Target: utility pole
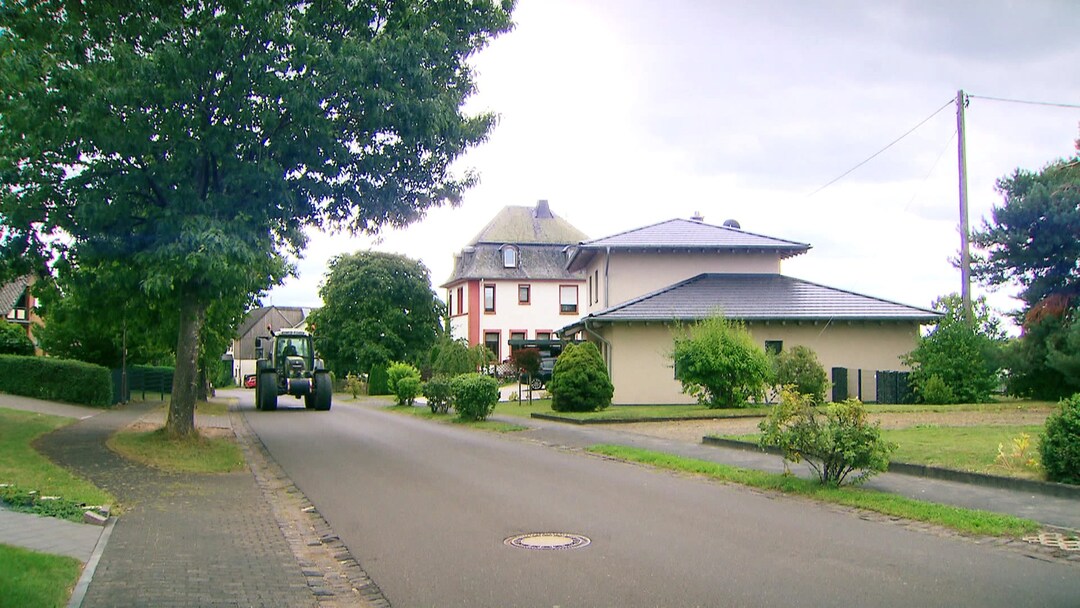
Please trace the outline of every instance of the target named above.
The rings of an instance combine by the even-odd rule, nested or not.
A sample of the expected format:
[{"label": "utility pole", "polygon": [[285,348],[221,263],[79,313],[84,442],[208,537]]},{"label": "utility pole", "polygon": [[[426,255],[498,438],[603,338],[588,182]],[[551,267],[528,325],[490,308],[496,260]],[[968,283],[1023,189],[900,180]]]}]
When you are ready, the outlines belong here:
[{"label": "utility pole", "polygon": [[961,275],[962,285],[961,294],[965,321],[970,325],[973,319],[972,310],[970,282],[970,267],[968,201],[965,123],[965,108],[967,99],[962,89],[957,92],[956,104],[957,110],[958,151],[959,177],[959,197],[961,248]]}]

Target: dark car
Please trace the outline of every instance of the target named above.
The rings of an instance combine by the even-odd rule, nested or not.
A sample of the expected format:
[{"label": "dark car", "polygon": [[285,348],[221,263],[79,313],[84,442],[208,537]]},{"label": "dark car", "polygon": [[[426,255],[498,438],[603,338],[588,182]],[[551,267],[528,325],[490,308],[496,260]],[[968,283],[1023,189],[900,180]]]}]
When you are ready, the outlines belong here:
[{"label": "dark car", "polygon": [[523,381],[529,380],[529,385],[532,389],[537,390],[543,389],[551,379],[556,359],[555,357],[545,357],[541,359],[538,371],[530,380],[524,375],[522,378]]},{"label": "dark car", "polygon": [[256,374],[249,374],[244,376],[243,384],[244,388],[256,388]]}]

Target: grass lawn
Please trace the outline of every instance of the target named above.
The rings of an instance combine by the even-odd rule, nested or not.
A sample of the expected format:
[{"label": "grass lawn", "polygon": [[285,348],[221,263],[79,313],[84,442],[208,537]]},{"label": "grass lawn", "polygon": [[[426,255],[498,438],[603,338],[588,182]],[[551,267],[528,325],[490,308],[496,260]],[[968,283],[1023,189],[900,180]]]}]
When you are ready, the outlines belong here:
[{"label": "grass lawn", "polygon": [[168,471],[178,472],[221,473],[241,470],[245,465],[244,457],[238,445],[229,438],[196,436],[178,441],[167,437],[163,428],[149,431],[138,431],[124,430],[116,433],[107,440],[108,447],[126,458]]},{"label": "grass lawn", "polygon": [[[1040,469],[1027,466],[1022,462],[1016,462],[1006,466],[997,462],[999,444],[1003,445],[1006,455],[1013,455],[1013,440],[1023,433],[1030,435],[1030,445],[1024,458],[1015,459],[1019,461],[1031,458],[1039,462],[1038,439],[1043,426],[1016,426],[998,425],[976,426],[952,426],[920,425],[902,429],[882,429],[882,438],[899,446],[890,459],[897,462],[927,465],[956,470],[976,472],[1002,476],[1036,479],[1043,478]],[[724,436],[724,438],[756,443],[759,435]]]},{"label": "grass lawn", "polygon": [[31,447],[31,443],[35,438],[76,421],[74,419],[9,409],[0,408],[0,483],[13,484],[22,490],[37,490],[41,495],[58,496],[71,501],[93,505],[116,504],[116,498],[85,480],[54,464]]},{"label": "grass lawn", "polygon": [[0,608],[45,607],[65,607],[70,595],[81,573],[81,563],[76,559],[70,557],[49,555],[0,544],[0,587]]},{"label": "grass lawn", "polygon": [[627,461],[642,463],[664,469],[703,475],[709,478],[784,493],[876,512],[890,516],[925,522],[950,528],[966,534],[1016,537],[1039,530],[1041,526],[1037,522],[1012,516],[919,501],[900,496],[854,487],[837,487],[822,486],[814,480],[807,480],[789,475],[775,474],[704,461],[690,459],[642,449],[610,445],[598,445],[588,448],[591,452]]},{"label": "grass lawn", "polygon": [[465,421],[458,418],[453,414],[433,414],[428,407],[402,406],[394,405],[385,409],[398,413],[406,414],[442,423],[455,424],[483,430],[498,432],[516,432],[529,429],[525,426],[489,420],[481,421]]}]

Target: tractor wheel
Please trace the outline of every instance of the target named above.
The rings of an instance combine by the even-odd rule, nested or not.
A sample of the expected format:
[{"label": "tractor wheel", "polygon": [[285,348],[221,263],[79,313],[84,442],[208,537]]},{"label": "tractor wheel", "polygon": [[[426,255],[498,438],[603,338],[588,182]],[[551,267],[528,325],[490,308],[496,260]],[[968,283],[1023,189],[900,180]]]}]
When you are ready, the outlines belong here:
[{"label": "tractor wheel", "polygon": [[277,375],[273,372],[264,372],[259,375],[257,386],[257,393],[256,397],[257,403],[257,409],[264,411],[274,411],[277,407]]},{"label": "tractor wheel", "polygon": [[320,411],[325,411],[330,410],[331,406],[333,389],[332,382],[328,373],[316,373],[314,379],[314,389],[313,393],[314,399],[314,409]]}]

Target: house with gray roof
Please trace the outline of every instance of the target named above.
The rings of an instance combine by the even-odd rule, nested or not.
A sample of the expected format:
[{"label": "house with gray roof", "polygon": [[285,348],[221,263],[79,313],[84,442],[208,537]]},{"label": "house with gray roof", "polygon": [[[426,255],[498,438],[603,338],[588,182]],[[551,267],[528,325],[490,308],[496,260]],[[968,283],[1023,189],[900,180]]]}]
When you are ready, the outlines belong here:
[{"label": "house with gray roof", "polygon": [[583,273],[567,269],[569,247],[586,239],[586,235],[553,212],[546,200],[539,200],[535,207],[505,206],[454,258],[453,274],[441,286],[445,291],[452,337],[467,339],[470,345],[486,344],[500,362],[510,356],[509,340],[551,339],[555,330],[580,316],[583,280]]},{"label": "house with gray roof", "polygon": [[0,313],[6,322],[19,326],[27,335],[36,346],[37,342],[34,338],[33,329],[36,325],[42,325],[42,320],[35,314],[36,301],[31,290],[34,280],[32,276],[28,275],[17,278],[10,282],[0,285]]},{"label": "house with gray roof", "polygon": [[900,357],[912,350],[918,341],[920,325],[936,322],[940,313],[781,275],[781,261],[808,252],[810,245],[749,232],[730,220],[721,226],[706,224],[702,218],[671,220],[576,245],[568,258],[567,269],[586,274],[586,307],[582,318],[560,329],[560,336],[593,340],[603,352],[615,389],[614,404],[690,403],[694,399],[682,393],[670,357],[676,327],[718,314],[741,321],[765,349],[777,350],[800,344],[813,349],[826,369],[837,367],[858,371],[850,377],[849,394],[860,394],[865,401],[875,401],[873,372],[906,369]]}]

